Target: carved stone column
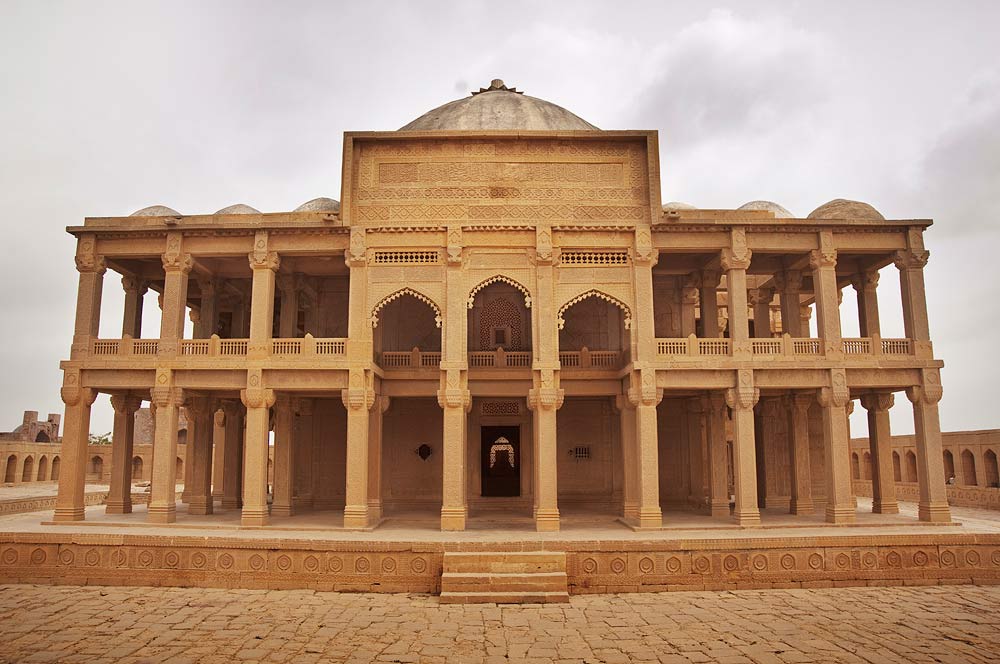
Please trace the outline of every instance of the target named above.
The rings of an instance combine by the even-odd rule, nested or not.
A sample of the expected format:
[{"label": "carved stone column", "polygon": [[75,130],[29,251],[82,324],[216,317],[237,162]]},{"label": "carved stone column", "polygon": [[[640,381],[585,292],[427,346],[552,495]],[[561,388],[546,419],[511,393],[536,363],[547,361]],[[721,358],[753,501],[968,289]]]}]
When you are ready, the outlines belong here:
[{"label": "carved stone column", "polygon": [[346,480],[344,518],[344,528],[368,528],[371,524],[368,503],[369,451],[368,439],[370,410],[374,404],[376,395],[370,381],[373,380],[369,372],[351,369],[349,381],[352,387],[342,390],[342,400],[347,411]]},{"label": "carved stone column", "polygon": [[638,479],[638,455],[636,431],[635,410],[627,394],[616,395],[615,406],[619,413],[620,421],[620,434],[623,457],[623,517],[627,523],[637,523],[639,515]]},{"label": "carved stone column", "polygon": [[816,302],[819,335],[824,341],[826,358],[837,358],[843,354],[841,325],[839,311],[839,296],[840,290],[837,284],[836,271],[837,252],[832,245],[832,233],[823,230],[820,234],[821,249],[810,251],[810,266],[813,271],[813,279]]},{"label": "carved stone column", "polygon": [[895,265],[899,270],[905,334],[912,340],[914,352],[918,357],[933,357],[931,346],[923,270],[929,257],[929,252],[923,249],[923,242],[919,232],[911,230],[910,239],[911,250],[896,252]]},{"label": "carved stone column", "polygon": [[277,279],[281,301],[279,327],[279,338],[292,338],[297,336],[299,304],[299,278],[295,275],[283,275]]},{"label": "carved stone column", "polygon": [[699,337],[704,338],[718,338],[720,334],[718,302],[718,287],[721,281],[721,273],[717,270],[705,270],[700,273],[701,278],[699,296],[700,307],[701,311]]},{"label": "carved stone column", "polygon": [[690,275],[683,280],[680,290],[680,296],[679,301],[681,318],[680,319],[680,336],[687,337],[697,333],[696,328],[696,306],[698,302],[700,280],[699,275]]},{"label": "carved stone column", "polygon": [[754,312],[754,338],[772,338],[772,333],[770,311],[770,306],[774,296],[775,290],[772,288],[758,288],[751,291],[749,300]]},{"label": "carved stone column", "polygon": [[190,398],[187,410],[190,424],[194,431],[193,436],[189,434],[188,438],[186,463],[191,469],[190,475],[191,481],[188,504],[188,514],[207,515],[213,513],[213,502],[211,494],[212,464],[212,444],[214,432],[213,402],[206,397]]},{"label": "carved stone column", "polygon": [[225,435],[223,485],[223,497],[221,505],[223,509],[238,509],[242,507],[242,488],[244,445],[244,428],[245,416],[240,404],[233,401],[224,401],[223,406],[223,411],[225,415]]},{"label": "carved stone column", "polygon": [[183,406],[185,396],[182,389],[173,385],[172,370],[159,368],[156,372],[155,385],[151,390],[151,402],[156,407],[154,440],[153,445],[153,470],[150,503],[148,507],[147,520],[152,523],[173,523],[176,519],[176,464],[179,409]]},{"label": "carved stone column", "polygon": [[390,397],[384,396],[377,396],[369,418],[369,482],[368,489],[369,493],[368,502],[370,518],[374,524],[382,520],[382,443],[383,417],[391,402]]},{"label": "carved stone column", "polygon": [[162,295],[162,312],[158,355],[163,358],[172,358],[177,355],[179,348],[179,341],[183,339],[189,277],[194,265],[194,261],[190,254],[180,253],[180,233],[168,233],[167,250],[161,257],[165,276],[164,287]]},{"label": "carved stone column", "polygon": [[132,480],[132,460],[133,454],[135,413],[141,405],[141,399],[131,395],[112,395],[111,403],[115,413],[112,443],[112,457],[110,486],[106,506],[106,514],[126,514],[132,512],[131,492]]},{"label": "carved stone column", "polygon": [[277,395],[274,408],[274,478],[271,514],[275,516],[291,516],[295,515],[294,498],[295,441],[293,436],[295,415],[291,397],[286,394]]},{"label": "carved stone column", "polygon": [[272,338],[273,326],[275,282],[275,275],[280,265],[280,256],[275,252],[267,250],[268,242],[266,230],[256,232],[254,251],[249,254],[249,263],[253,272],[250,319],[250,330],[248,348],[248,359],[265,359],[271,354],[270,342]]},{"label": "carved stone column", "polygon": [[78,370],[66,370],[61,395],[65,405],[63,438],[60,456],[60,471],[57,500],[54,515],[54,521],[79,521],[85,518],[84,494],[91,407],[98,393],[93,389],[80,387],[80,375]]},{"label": "carved stone column", "polygon": [[122,276],[121,282],[125,294],[122,333],[123,337],[141,338],[142,330],[142,316],[144,296],[148,289],[148,285],[145,281],[132,276]]},{"label": "carved stone column", "polygon": [[896,497],[892,458],[892,445],[889,412],[894,403],[894,395],[890,393],[870,393],[861,396],[861,404],[867,411],[870,453],[872,461],[872,469],[873,513],[897,514],[899,509]]},{"label": "carved stone column", "polygon": [[443,410],[443,479],[441,521],[441,530],[464,530],[466,525],[467,511],[466,480],[467,426],[467,414],[471,408],[471,396],[468,390],[463,387],[459,369],[442,371],[442,382],[446,385],[438,391],[438,402]]},{"label": "carved stone column", "polygon": [[241,524],[245,526],[264,526],[270,521],[267,500],[267,471],[269,448],[270,408],[275,402],[275,391],[263,386],[261,369],[249,369],[248,373],[247,388],[241,391],[241,399],[246,408],[246,431],[244,457],[243,506],[241,516]]},{"label": "carved stone column", "polygon": [[791,479],[791,497],[789,513],[798,515],[812,514],[814,510],[812,495],[812,485],[809,428],[809,409],[814,397],[806,393],[794,393],[785,400],[788,411],[788,421]]},{"label": "carved stone column", "polygon": [[746,269],[750,266],[751,252],[746,243],[745,232],[741,229],[734,229],[731,233],[731,247],[722,251],[721,264],[727,275],[729,332],[734,356],[750,354],[748,310],[748,299],[746,277]]},{"label": "carved stone column", "polygon": [[225,413],[221,406],[217,404],[212,415],[213,428],[212,439],[212,479],[211,483],[213,500],[217,498],[221,500],[224,495],[225,449],[226,440]]},{"label": "carved stone column", "polygon": [[104,258],[96,253],[96,241],[92,235],[88,234],[80,237],[77,248],[76,264],[79,275],[76,312],[71,353],[71,359],[76,359],[89,353],[91,339],[98,337],[103,283],[103,276],[106,270]]},{"label": "carved stone column", "polygon": [[560,518],[558,506],[557,445],[557,411],[563,405],[564,391],[556,386],[556,378],[551,370],[536,372],[536,386],[529,391],[528,406],[534,414],[533,433],[533,443],[535,455],[535,474],[536,478],[534,515],[537,531],[558,531],[560,527]]},{"label": "carved stone column", "polygon": [[854,276],[852,283],[857,295],[859,323],[861,337],[881,337],[880,320],[877,296],[877,288],[879,280],[879,272],[875,270],[867,270]]},{"label": "carved stone column", "polygon": [[714,392],[703,398],[706,414],[709,473],[709,504],[711,516],[728,518],[730,514],[730,495],[728,485],[728,458],[726,430],[726,400],[723,394]]},{"label": "carved stone column", "polygon": [[943,393],[940,380],[940,375],[938,369],[923,369],[921,384],[907,388],[907,396],[913,405],[919,493],[918,511],[920,520],[925,521],[947,523],[951,521],[950,510],[947,499],[944,471],[942,445],[938,407],[938,403]]},{"label": "carved stone column", "polygon": [[292,406],[299,413],[296,419],[294,440],[295,446],[294,456],[295,462],[295,472],[294,505],[298,508],[312,509],[314,504],[314,469],[315,457],[314,453],[315,403],[313,399],[299,398]]},{"label": "carved stone column", "polygon": [[706,506],[705,462],[706,458],[705,449],[707,445],[706,438],[707,429],[706,424],[706,416],[701,398],[686,399],[686,411],[689,457],[689,489],[688,502],[699,510]]},{"label": "carved stone column", "polygon": [[822,410],[824,441],[827,500],[825,513],[827,521],[833,523],[853,523],[855,519],[855,510],[850,469],[850,459],[847,406],[850,396],[844,369],[833,369],[830,373],[830,387],[820,388],[818,400]]},{"label": "carved stone column", "polygon": [[199,324],[195,327],[194,334],[195,338],[209,338],[218,331],[218,292],[217,285],[214,279],[203,277],[198,277],[197,281],[200,293]]},{"label": "carved stone column", "polygon": [[797,270],[785,270],[775,275],[774,281],[780,295],[781,316],[783,332],[794,338],[808,337],[808,327],[802,329],[800,310],[800,293],[802,285],[802,273]]},{"label": "carved stone column", "polygon": [[732,413],[734,442],[733,449],[736,499],[734,515],[739,525],[744,526],[760,525],[760,515],[757,500],[756,457],[755,441],[754,407],[759,399],[759,390],[754,386],[753,371],[742,369],[737,371],[737,386],[726,391],[726,402]]}]

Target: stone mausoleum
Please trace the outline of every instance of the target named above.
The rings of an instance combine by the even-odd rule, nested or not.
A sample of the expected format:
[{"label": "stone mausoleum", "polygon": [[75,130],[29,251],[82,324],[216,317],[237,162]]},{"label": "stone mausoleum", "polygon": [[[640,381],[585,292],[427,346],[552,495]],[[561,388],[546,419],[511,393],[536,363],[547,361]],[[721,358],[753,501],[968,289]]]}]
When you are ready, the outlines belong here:
[{"label": "stone mausoleum", "polygon": [[[924,287],[926,219],[887,220],[869,204],[837,199],[798,219],[775,202],[757,201],[725,211],[662,201],[657,131],[601,130],[561,107],[495,82],[472,95],[436,108],[396,131],[345,133],[340,201],[319,197],[290,212],[264,213],[243,204],[191,216],[157,205],[124,217],[92,218],[67,230],[77,239],[78,299],[70,358],[63,362],[64,429],[55,522],[83,520],[90,409],[97,394],[110,394],[116,415],[110,465],[111,511],[130,512],[135,411],[148,401],[154,413],[151,499],[142,520],[157,523],[238,510],[242,526],[293,525],[303,515],[332,528],[374,529],[386,518],[454,530],[485,528],[497,519],[530,520],[538,531],[555,531],[569,515],[657,530],[691,513],[745,526],[758,525],[764,508],[845,525],[857,519],[848,416],[856,403],[868,411],[872,510],[897,513],[888,410],[899,397],[913,404],[912,479],[921,521],[950,522],[938,414],[941,362],[932,354]],[[900,279],[905,338],[880,335],[879,277]],[[107,271],[120,275],[126,301],[121,322],[99,320]],[[175,500],[179,411],[188,412],[186,507]],[[845,338],[841,328],[841,293],[850,287],[856,290],[861,337]],[[142,329],[142,308],[149,292],[158,293],[162,314],[159,329]],[[268,458],[273,448],[273,483],[268,480]]]}]

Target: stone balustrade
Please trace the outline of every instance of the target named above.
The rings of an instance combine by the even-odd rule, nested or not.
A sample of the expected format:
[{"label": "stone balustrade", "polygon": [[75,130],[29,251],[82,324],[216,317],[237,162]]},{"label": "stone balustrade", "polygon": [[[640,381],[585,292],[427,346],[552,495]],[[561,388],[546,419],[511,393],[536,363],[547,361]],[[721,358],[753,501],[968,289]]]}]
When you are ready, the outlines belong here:
[{"label": "stone balustrade", "polygon": [[[750,353],[756,358],[786,358],[807,359],[811,356],[818,359],[826,356],[822,338],[793,338],[786,334],[779,338],[754,339],[750,340]],[[729,339],[711,339],[699,338],[692,335],[685,338],[656,338],[657,352],[660,357],[681,358],[685,357],[726,356],[732,354],[732,346]],[[913,346],[910,339],[885,339],[878,337],[862,337],[841,339],[843,355],[871,357],[880,355],[891,356],[909,356],[913,354]]]},{"label": "stone balustrade", "polygon": [[[270,340],[272,357],[284,357],[346,356],[347,338],[315,338],[307,334],[304,338],[274,339]],[[247,357],[249,339],[222,339],[214,335],[206,339],[181,339],[178,344],[178,355],[184,358],[218,358]],[[159,350],[159,339],[138,339],[124,338],[122,339],[94,339],[91,345],[91,356],[102,359],[136,356],[156,357]]]}]

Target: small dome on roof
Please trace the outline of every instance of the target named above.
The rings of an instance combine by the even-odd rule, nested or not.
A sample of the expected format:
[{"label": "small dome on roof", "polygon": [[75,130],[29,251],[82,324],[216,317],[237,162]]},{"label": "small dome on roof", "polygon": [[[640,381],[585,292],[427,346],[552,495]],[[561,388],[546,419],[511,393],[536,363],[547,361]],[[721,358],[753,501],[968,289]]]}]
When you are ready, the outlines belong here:
[{"label": "small dome on roof", "polygon": [[256,209],[244,204],[235,204],[219,210],[214,214],[219,215],[244,214],[260,214],[259,210]]},{"label": "small dome on roof", "polygon": [[885,220],[884,216],[868,203],[843,199],[834,199],[819,207],[807,216],[811,219],[832,219],[841,220],[852,219]]},{"label": "small dome on roof", "polygon": [[428,112],[402,127],[399,131],[436,130],[596,130],[597,128],[564,108],[550,102],[525,95],[514,88],[508,88],[501,79],[494,79],[488,88],[483,88],[467,97],[447,103]]},{"label": "small dome on roof", "polygon": [[663,211],[688,210],[692,210],[699,209],[694,206],[683,202],[672,201],[672,202],[663,203],[662,207]]},{"label": "small dome on roof", "polygon": [[295,212],[332,212],[339,213],[341,207],[339,201],[326,197],[319,197],[306,202],[294,209]]},{"label": "small dome on roof", "polygon": [[160,205],[153,205],[133,212],[130,216],[135,217],[147,217],[170,216],[182,216],[178,212],[166,206]]},{"label": "small dome on roof", "polygon": [[737,210],[760,210],[772,212],[776,218],[794,218],[794,216],[789,210],[778,204],[771,201],[761,200],[754,200],[741,205]]}]

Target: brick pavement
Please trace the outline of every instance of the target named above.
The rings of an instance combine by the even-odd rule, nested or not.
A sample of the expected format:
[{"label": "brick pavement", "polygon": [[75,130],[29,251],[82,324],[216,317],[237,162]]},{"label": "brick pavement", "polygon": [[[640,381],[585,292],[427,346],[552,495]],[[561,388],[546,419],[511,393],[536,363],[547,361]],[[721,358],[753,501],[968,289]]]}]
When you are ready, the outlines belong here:
[{"label": "brick pavement", "polygon": [[366,662],[549,662],[799,662],[987,662],[1000,660],[1000,587],[901,587],[574,596],[567,605],[497,607],[493,605],[444,606],[433,596],[170,588],[128,588],[13,585],[0,587],[0,661],[124,662],[335,661]]}]

